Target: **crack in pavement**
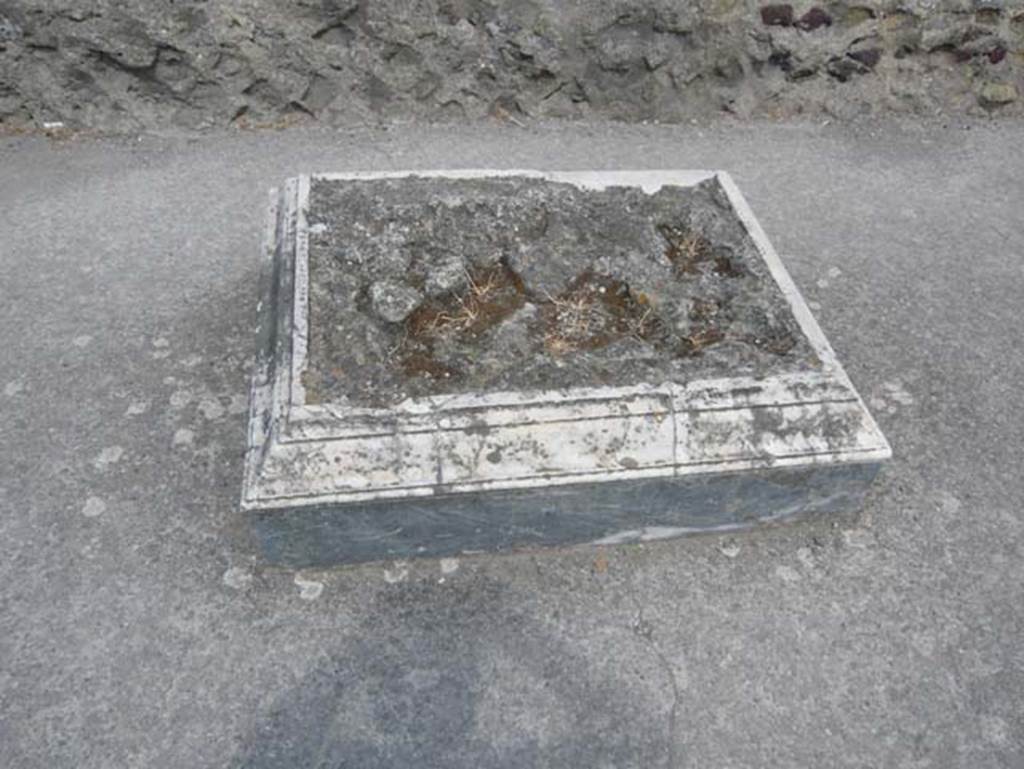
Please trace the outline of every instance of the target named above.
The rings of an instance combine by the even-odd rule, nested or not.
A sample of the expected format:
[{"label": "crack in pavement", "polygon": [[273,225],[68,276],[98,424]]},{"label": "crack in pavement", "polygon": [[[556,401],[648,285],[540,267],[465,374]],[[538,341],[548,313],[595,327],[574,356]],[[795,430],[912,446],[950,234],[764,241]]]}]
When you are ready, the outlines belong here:
[{"label": "crack in pavement", "polygon": [[669,715],[668,740],[668,768],[672,769],[676,768],[676,731],[678,711],[680,699],[679,685],[673,665],[660,647],[654,640],[654,627],[644,617],[643,607],[637,595],[631,580],[628,586],[628,594],[636,610],[636,617],[632,625],[631,630],[644,641],[656,657],[670,684],[673,697]]}]

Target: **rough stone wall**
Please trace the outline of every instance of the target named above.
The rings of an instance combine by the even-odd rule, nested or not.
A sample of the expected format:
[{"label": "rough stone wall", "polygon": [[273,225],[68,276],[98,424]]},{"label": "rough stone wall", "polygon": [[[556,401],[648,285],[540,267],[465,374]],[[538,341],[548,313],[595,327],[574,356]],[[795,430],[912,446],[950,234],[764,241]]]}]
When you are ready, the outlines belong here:
[{"label": "rough stone wall", "polygon": [[68,125],[112,130],[266,124],[313,118],[336,124],[382,120],[461,120],[493,115],[516,121],[526,116],[674,121],[726,111],[743,116],[832,115],[843,119],[870,112],[1021,114],[1024,85],[1024,0],[796,0],[787,4],[731,0],[208,0],[0,0],[0,129],[60,120]]}]

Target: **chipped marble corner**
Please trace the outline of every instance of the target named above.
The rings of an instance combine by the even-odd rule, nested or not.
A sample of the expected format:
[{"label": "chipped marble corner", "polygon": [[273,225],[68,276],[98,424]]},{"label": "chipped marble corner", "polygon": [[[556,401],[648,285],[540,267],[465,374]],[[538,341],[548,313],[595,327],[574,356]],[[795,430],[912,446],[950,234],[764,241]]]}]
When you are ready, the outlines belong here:
[{"label": "chipped marble corner", "polygon": [[[706,171],[562,172],[467,170],[414,172],[419,177],[462,178],[521,175],[595,188],[627,185],[652,193],[665,184],[685,186],[716,179],[821,365],[809,370],[617,387],[576,388],[565,391],[483,392],[411,399],[386,409],[306,402],[302,379],[307,353],[309,267],[306,213],[311,176],[293,178],[271,195],[262,259],[257,356],[252,382],[241,509],[266,560],[298,568],[352,562],[588,542],[614,544],[747,527],[803,514],[855,510],[890,449],[736,185],[726,173]],[[332,180],[400,178],[413,172],[328,175]]]}]

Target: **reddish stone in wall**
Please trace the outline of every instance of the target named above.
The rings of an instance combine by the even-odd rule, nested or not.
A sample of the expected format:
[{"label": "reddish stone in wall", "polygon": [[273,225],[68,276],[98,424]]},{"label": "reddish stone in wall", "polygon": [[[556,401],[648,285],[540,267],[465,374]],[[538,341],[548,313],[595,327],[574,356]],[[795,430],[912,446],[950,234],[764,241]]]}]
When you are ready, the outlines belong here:
[{"label": "reddish stone in wall", "polygon": [[762,22],[768,26],[779,26],[788,27],[793,25],[794,21],[793,7],[788,4],[773,4],[762,7],[761,12]]},{"label": "reddish stone in wall", "polygon": [[832,22],[831,16],[821,8],[814,7],[809,10],[796,22],[796,26],[801,29],[807,31],[811,31],[823,26],[831,26]]}]

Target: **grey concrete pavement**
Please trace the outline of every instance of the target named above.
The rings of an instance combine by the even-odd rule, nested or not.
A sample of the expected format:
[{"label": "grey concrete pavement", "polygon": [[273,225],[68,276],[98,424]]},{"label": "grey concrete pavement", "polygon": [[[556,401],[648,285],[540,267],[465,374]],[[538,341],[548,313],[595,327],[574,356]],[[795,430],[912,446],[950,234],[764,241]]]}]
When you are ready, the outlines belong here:
[{"label": "grey concrete pavement", "polygon": [[[765,767],[1018,767],[1024,764],[1024,484],[1021,471],[1024,313],[1024,159],[1019,122],[958,124],[638,126],[584,125],[491,126],[50,140],[22,137],[0,138],[0,658],[0,765],[15,767]],[[731,170],[889,438],[896,454],[863,513],[749,533],[598,550],[586,548],[295,573],[260,567],[237,514],[260,227],[267,188],[302,171],[487,166],[554,168],[707,167]]]}]

